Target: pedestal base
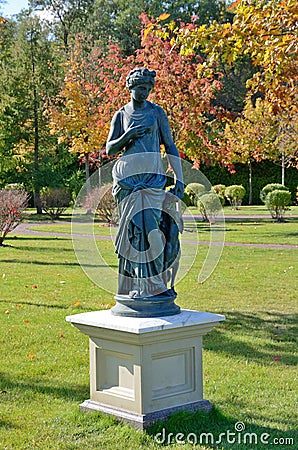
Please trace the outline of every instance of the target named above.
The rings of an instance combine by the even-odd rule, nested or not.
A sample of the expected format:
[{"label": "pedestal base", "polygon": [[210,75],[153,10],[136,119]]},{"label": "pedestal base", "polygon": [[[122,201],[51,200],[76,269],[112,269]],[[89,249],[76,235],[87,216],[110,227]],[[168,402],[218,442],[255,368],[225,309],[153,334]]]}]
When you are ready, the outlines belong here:
[{"label": "pedestal base", "polygon": [[199,409],[210,410],[212,405],[203,398],[202,351],[202,336],[225,319],[224,316],[198,311],[182,310],[180,314],[156,318],[139,318],[115,316],[109,311],[98,311],[70,316],[65,318],[90,338],[90,398],[81,405],[82,410],[98,410],[115,416],[130,423],[138,428],[144,429],[158,420],[166,419],[172,413],[187,409],[194,410]]},{"label": "pedestal base", "polygon": [[100,404],[89,399],[80,404],[80,407],[83,412],[88,412],[97,411],[117,417],[118,419],[129,423],[136,428],[143,430],[148,428],[153,425],[157,421],[167,420],[170,415],[183,410],[195,412],[199,410],[207,413],[211,411],[214,405],[207,400],[203,400],[184,405],[180,405],[175,407],[165,409],[145,414],[137,414],[127,411],[114,408]]}]

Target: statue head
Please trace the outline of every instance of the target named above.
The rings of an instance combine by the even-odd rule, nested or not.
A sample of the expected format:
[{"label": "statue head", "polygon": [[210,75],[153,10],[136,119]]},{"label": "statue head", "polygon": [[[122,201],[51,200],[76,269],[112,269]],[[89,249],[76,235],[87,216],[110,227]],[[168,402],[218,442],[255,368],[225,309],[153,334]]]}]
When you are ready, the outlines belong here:
[{"label": "statue head", "polygon": [[130,90],[134,88],[135,86],[143,84],[149,84],[151,88],[153,88],[155,84],[155,79],[156,73],[155,71],[151,71],[145,68],[136,68],[132,70],[131,70],[128,75],[126,79],[126,85],[129,89]]}]

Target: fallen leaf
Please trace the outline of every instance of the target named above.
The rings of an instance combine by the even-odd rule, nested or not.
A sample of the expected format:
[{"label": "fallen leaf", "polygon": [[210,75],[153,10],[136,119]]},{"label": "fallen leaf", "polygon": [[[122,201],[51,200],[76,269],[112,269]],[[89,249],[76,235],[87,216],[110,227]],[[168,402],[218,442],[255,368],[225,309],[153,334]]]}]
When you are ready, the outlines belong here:
[{"label": "fallen leaf", "polygon": [[22,305],[18,304],[16,306],[17,310],[20,310],[21,306]]},{"label": "fallen leaf", "polygon": [[59,333],[59,338],[64,338],[65,337],[63,333],[61,333],[60,335]]},{"label": "fallen leaf", "polygon": [[5,313],[6,314],[8,315],[10,312],[9,310],[6,310]]},{"label": "fallen leaf", "polygon": [[76,307],[80,306],[80,302],[78,301],[77,300],[74,304],[75,308]]},{"label": "fallen leaf", "polygon": [[33,360],[35,357],[35,355],[30,353],[28,356],[29,358]]}]

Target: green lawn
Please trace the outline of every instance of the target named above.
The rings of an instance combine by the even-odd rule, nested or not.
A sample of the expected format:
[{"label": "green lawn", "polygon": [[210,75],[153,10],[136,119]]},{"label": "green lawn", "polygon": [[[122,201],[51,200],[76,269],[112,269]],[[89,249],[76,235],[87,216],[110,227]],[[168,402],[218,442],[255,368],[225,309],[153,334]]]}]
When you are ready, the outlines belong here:
[{"label": "green lawn", "polygon": [[[203,310],[226,315],[226,321],[204,338],[204,397],[216,405],[212,415],[184,413],[176,414],[165,423],[157,425],[146,433],[137,432],[132,428],[102,414],[82,414],[77,406],[89,396],[89,351],[87,338],[65,321],[67,315],[109,307],[113,302],[113,295],[100,289],[86,277],[76,259],[70,237],[41,236],[19,236],[7,238],[5,247],[0,248],[0,326],[1,348],[0,385],[0,448],[7,450],[40,448],[53,450],[88,449],[150,449],[163,448],[154,439],[155,434],[166,432],[165,445],[172,449],[193,449],[192,443],[174,443],[177,433],[192,437],[202,438],[202,445],[196,445],[197,449],[238,449],[297,448],[297,435],[294,430],[297,423],[296,372],[296,355],[295,328],[297,317],[297,250],[241,247],[225,247],[220,262],[211,277],[203,285],[197,282],[198,273],[206,254],[207,246],[201,247],[193,267],[177,287],[178,294],[177,303],[184,308]],[[297,244],[297,218],[285,224],[276,224],[264,221],[227,223],[227,241]],[[221,433],[235,432],[235,422],[244,422],[247,432],[256,433],[258,445],[228,442],[224,437],[220,443],[206,446],[203,433],[212,433],[216,441]],[[114,261],[112,242],[100,240],[96,243],[109,260]],[[269,435],[268,444],[259,442],[265,432]],[[200,240],[208,232],[202,228],[199,232]],[[285,440],[295,438],[293,445]]]},{"label": "green lawn", "polygon": [[[267,219],[252,219],[231,220],[227,220],[224,225],[214,227],[215,230],[225,231],[225,242],[274,244],[298,245],[298,234],[297,219],[291,218],[285,223],[274,223]],[[185,230],[182,239],[186,241],[190,240],[209,241],[210,237],[210,226],[204,222],[198,221],[191,221],[185,218]],[[95,223],[94,227],[90,224],[80,223],[73,231],[74,233],[85,234],[91,234],[93,233],[97,236],[104,236],[115,235],[118,228],[105,226],[99,223]],[[41,232],[63,233],[68,234],[72,232],[71,224],[58,222],[54,224],[44,224],[36,226],[30,226],[30,230]]]}]

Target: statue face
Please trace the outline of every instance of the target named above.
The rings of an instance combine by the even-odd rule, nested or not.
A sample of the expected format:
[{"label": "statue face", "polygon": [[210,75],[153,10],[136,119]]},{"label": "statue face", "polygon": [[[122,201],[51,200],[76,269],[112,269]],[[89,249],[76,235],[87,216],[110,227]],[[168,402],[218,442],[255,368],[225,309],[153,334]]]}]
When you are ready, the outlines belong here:
[{"label": "statue face", "polygon": [[139,84],[141,85],[137,85],[130,89],[131,95],[133,99],[137,102],[142,102],[146,100],[151,90],[151,86],[148,84]]}]

